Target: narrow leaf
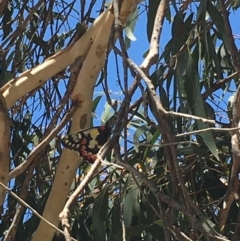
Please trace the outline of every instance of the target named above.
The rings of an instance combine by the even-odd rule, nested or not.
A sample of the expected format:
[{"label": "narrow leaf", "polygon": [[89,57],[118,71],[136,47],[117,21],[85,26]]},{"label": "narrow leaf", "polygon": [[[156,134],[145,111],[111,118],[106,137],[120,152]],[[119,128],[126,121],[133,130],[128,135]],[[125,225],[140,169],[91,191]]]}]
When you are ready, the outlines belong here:
[{"label": "narrow leaf", "polygon": [[[202,98],[199,85],[199,79],[195,68],[196,68],[195,64],[191,55],[192,54],[189,54],[186,71],[186,77],[185,88],[187,96],[188,104],[193,114],[197,116],[203,117],[206,118],[206,115]],[[211,132],[207,131],[209,132],[204,132],[199,135],[203,138],[203,139],[205,143],[214,156],[219,160],[217,148],[215,144],[215,142]],[[204,129],[209,127],[209,125],[200,121],[196,121],[198,129]]]},{"label": "narrow leaf", "polygon": [[93,227],[95,240],[101,241],[105,241],[106,239],[105,234],[106,236],[105,225],[106,217],[108,206],[108,186],[107,184],[97,197],[94,202],[93,209]]}]

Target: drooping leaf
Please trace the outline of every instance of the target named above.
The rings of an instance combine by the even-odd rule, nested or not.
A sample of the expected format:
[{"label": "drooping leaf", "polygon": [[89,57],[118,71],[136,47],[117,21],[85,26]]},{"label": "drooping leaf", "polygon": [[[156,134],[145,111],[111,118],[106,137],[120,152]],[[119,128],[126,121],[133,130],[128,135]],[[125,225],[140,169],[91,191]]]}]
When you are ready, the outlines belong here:
[{"label": "drooping leaf", "polygon": [[129,49],[131,44],[131,41],[135,41],[137,40],[133,33],[136,25],[137,19],[138,19],[139,9],[136,7],[133,11],[128,18],[128,19],[126,23],[126,27],[124,28],[125,30],[126,35],[125,40],[126,49]]},{"label": "drooping leaf", "polygon": [[[193,114],[197,116],[206,118],[206,115],[202,98],[199,85],[199,79],[196,72],[196,66],[194,62],[191,54],[189,53],[187,64],[186,73],[185,89],[189,106]],[[212,134],[208,131],[207,131],[200,134],[202,137],[205,143],[216,158],[219,159],[218,154],[217,148],[214,141]],[[205,129],[209,127],[209,125],[208,124],[201,121],[196,121],[199,130],[200,129]]]},{"label": "drooping leaf", "polygon": [[133,138],[134,147],[137,152],[138,152],[138,150],[139,138],[143,135],[144,135],[146,139],[146,137],[145,133],[150,129],[145,125],[141,126],[140,125],[134,133]]},{"label": "drooping leaf", "polygon": [[103,96],[101,95],[99,96],[98,96],[93,100],[92,107],[92,111],[95,112],[98,105],[100,101]]},{"label": "drooping leaf", "polygon": [[147,31],[148,41],[150,42],[152,34],[153,28],[154,23],[157,11],[159,5],[161,0],[149,0],[148,10],[147,15],[148,16],[147,19]]},{"label": "drooping leaf", "polygon": [[146,230],[156,239],[163,240],[164,238],[164,232],[162,227],[162,223],[161,220],[157,220],[154,224],[149,226]]},{"label": "drooping leaf", "polygon": [[105,224],[108,206],[108,190],[109,186],[107,184],[102,191],[101,191],[97,197],[94,202],[93,209],[93,217],[92,215],[93,221],[93,227],[94,235],[95,239],[100,241],[104,241],[106,240],[105,237],[106,233],[105,232],[106,229]]},{"label": "drooping leaf", "polygon": [[225,40],[227,39],[226,30],[225,32],[225,27],[224,23],[223,18],[220,12],[217,8],[217,6],[215,6],[209,1],[207,1],[207,10],[210,16],[213,21],[213,23],[217,26],[218,30],[222,36],[222,37],[224,41],[228,41],[229,40]]}]

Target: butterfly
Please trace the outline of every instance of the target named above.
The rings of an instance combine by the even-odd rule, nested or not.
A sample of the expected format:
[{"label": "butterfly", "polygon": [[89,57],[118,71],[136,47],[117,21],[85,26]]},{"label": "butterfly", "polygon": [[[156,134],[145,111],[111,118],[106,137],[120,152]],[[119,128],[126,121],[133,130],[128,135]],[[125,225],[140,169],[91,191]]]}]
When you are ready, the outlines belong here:
[{"label": "butterfly", "polygon": [[105,126],[98,126],[91,128],[85,129],[81,131],[68,135],[64,136],[61,141],[63,146],[68,149],[71,150],[78,152],[81,157],[85,160],[92,164],[97,158],[97,154],[101,148],[109,139],[112,133],[112,130],[115,118],[113,117],[112,117],[107,121]]}]

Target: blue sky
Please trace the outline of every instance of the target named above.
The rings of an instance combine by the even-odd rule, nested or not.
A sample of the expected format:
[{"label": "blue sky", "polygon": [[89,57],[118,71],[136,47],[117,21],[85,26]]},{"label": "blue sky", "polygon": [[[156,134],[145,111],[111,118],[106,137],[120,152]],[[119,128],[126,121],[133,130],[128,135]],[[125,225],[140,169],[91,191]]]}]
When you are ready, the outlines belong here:
[{"label": "blue sky", "polygon": [[[129,57],[136,63],[140,65],[144,59],[143,54],[148,50],[149,46],[146,33],[147,25],[146,11],[143,11],[138,18],[134,32],[134,34],[137,40],[131,42],[131,46],[128,50]],[[109,84],[110,88],[114,94],[116,91],[119,95],[119,88],[116,87],[116,80],[117,78],[115,66],[115,63],[112,52],[109,57],[108,65],[108,80],[111,80],[111,84]],[[161,54],[164,48],[167,43],[171,38],[171,23],[165,20],[160,40],[160,49],[159,54]],[[230,15],[230,19],[233,32],[236,37],[236,43],[238,47],[239,45],[240,27],[238,23],[240,18],[239,12],[233,11]],[[223,102],[227,103],[228,99],[232,94],[232,92],[224,92],[221,90],[215,92],[215,95],[219,97],[219,100],[216,97],[215,102],[216,105],[219,102],[221,107],[225,109],[228,107]],[[95,96],[102,93],[101,87],[96,89]],[[233,82],[230,86],[230,91],[235,91],[235,85]],[[145,7],[140,7],[140,13]],[[121,98],[121,96],[117,95],[116,94],[116,98]],[[215,105],[210,103],[215,110]],[[104,99],[102,99],[102,103],[106,103]],[[175,15],[175,11],[171,11],[173,12],[173,16]],[[130,76],[129,83],[132,81]],[[121,60],[118,62],[121,63]]]},{"label": "blue sky", "polygon": [[[131,42],[131,46],[128,50],[129,57],[136,63],[140,65],[144,59],[143,54],[148,50],[149,46],[146,33],[147,29],[147,15],[144,1],[140,7],[139,12],[140,14],[137,20],[135,29],[134,30],[134,34],[137,40]],[[108,76],[109,88],[111,91],[111,97],[120,101],[124,98],[120,91],[117,82],[117,75],[115,63],[115,58],[113,53],[111,52],[109,56],[108,65]],[[165,19],[164,25],[162,31],[160,42],[160,54],[161,54],[166,44],[171,38],[171,24]],[[97,125],[101,124],[100,123],[100,118],[103,111],[103,107],[106,102],[105,95],[103,92],[101,85],[95,88],[94,97],[102,95],[103,97],[95,114],[99,117],[93,121]],[[240,29],[238,24],[239,20],[239,13],[233,11],[231,15],[230,13],[230,18],[232,25],[233,32],[236,36],[240,37]],[[74,29],[80,17],[79,14],[79,2],[77,1],[75,6],[75,10],[70,17],[68,22],[70,27]],[[92,12],[91,17],[96,18],[98,17],[98,11],[100,8],[100,2],[97,3]],[[215,93],[219,95],[219,101],[221,102],[222,108],[226,109],[226,107],[221,100],[222,96],[222,92],[221,90]],[[224,93],[224,101],[227,102],[228,98],[233,93]],[[122,61],[119,57],[118,59],[120,71],[120,77],[122,77],[122,73],[121,68]],[[68,30],[63,26],[59,34],[63,32]],[[131,85],[132,79],[131,75],[129,73],[129,85]],[[49,32],[49,36],[45,35],[45,40],[48,40],[50,37],[50,30]],[[232,84],[230,89],[235,90],[235,86]],[[140,94],[139,90],[135,96],[136,99]],[[239,47],[239,39],[236,39],[236,43]],[[172,12],[172,16],[176,15],[175,14],[174,9]],[[34,116],[34,118],[36,121],[38,117]],[[154,71],[155,66],[153,66],[152,71]],[[65,88],[62,88],[64,94]],[[39,115],[42,114],[40,110]],[[85,8],[88,9],[88,7]]]},{"label": "blue sky", "polygon": [[[134,34],[137,40],[132,42],[131,43],[131,47],[128,51],[129,56],[132,60],[138,64],[141,64],[144,59],[143,54],[148,50],[149,46],[146,33],[147,23],[146,11],[143,12],[144,6],[141,6],[139,12],[142,12],[140,16],[137,21],[135,31],[134,29]],[[108,73],[109,87],[112,92],[112,97],[122,101],[124,95],[120,95],[118,86],[116,84],[117,77],[116,73],[115,62],[113,53],[111,53],[109,57],[108,66]],[[160,55],[162,52],[162,50],[166,44],[171,38],[171,26],[168,21],[165,21],[162,32],[160,42]],[[239,46],[240,27],[239,22],[240,16],[239,12],[233,12],[230,16],[233,32],[237,36],[236,40],[236,44]],[[71,28],[75,27],[77,22],[79,18],[78,12],[80,7],[76,5],[76,10],[77,10],[69,21]],[[103,97],[98,109],[97,110],[97,114],[99,118],[100,118],[104,105],[106,101],[104,97]],[[94,96],[95,98],[99,95],[104,95],[101,86],[96,88]],[[42,109],[38,113],[34,113],[33,119],[37,120],[44,110]],[[92,17],[97,17],[98,15],[99,6],[94,8]],[[225,102],[231,94],[227,92],[224,98]],[[97,125],[100,125],[100,120],[97,119],[93,122]],[[131,84],[132,78],[129,74],[129,85]],[[226,109],[226,106],[221,102],[222,108]],[[50,36],[45,35],[45,40],[48,40]],[[230,89],[234,90],[235,86],[232,84]],[[221,95],[223,91],[218,91],[219,95]],[[67,31],[63,27],[62,32]],[[119,57],[119,63],[121,63],[121,59]],[[137,95],[140,95],[139,91]],[[64,87],[63,90],[64,93]]]}]

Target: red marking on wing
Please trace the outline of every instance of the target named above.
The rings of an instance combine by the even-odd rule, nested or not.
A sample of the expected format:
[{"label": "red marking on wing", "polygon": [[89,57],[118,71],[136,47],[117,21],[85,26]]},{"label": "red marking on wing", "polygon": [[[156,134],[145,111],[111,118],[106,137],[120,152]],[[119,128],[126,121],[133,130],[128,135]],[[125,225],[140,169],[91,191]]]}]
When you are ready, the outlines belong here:
[{"label": "red marking on wing", "polygon": [[94,163],[97,158],[97,155],[90,153],[89,152],[87,157],[88,163],[89,161],[92,165]]},{"label": "red marking on wing", "polygon": [[81,151],[81,156],[83,157],[87,157],[88,154],[87,151]]},{"label": "red marking on wing", "polygon": [[80,142],[81,145],[85,145],[87,142],[86,138],[82,138],[82,140]]},{"label": "red marking on wing", "polygon": [[107,129],[106,128],[105,126],[100,126],[99,129],[103,131]]},{"label": "red marking on wing", "polygon": [[89,159],[92,159],[93,156],[91,152],[90,151],[87,155],[88,160]]},{"label": "red marking on wing", "polygon": [[86,150],[86,146],[81,146],[80,151],[85,151]]}]

